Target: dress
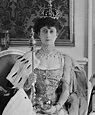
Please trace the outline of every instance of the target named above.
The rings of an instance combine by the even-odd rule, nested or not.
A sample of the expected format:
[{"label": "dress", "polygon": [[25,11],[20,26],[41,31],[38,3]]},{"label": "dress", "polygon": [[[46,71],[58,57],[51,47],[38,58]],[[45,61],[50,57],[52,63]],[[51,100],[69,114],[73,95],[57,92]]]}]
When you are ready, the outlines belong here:
[{"label": "dress", "polygon": [[[36,51],[35,55],[37,59],[34,60],[34,64],[37,65],[34,67],[35,79],[32,76],[31,78],[31,74],[30,70],[32,70],[31,51],[27,53],[22,57],[20,57],[14,66],[7,78],[13,85],[19,89],[17,93],[15,95],[9,102],[6,107],[2,115],[26,115],[25,113],[27,113],[27,115],[48,115],[49,114],[44,114],[42,110],[46,110],[50,108],[52,105],[56,105],[60,96],[62,92],[62,85],[65,81],[69,86],[69,91],[70,95],[72,92],[77,92],[77,95],[82,97],[86,98],[86,80],[84,72],[78,64],[78,63],[68,56],[63,54],[58,51],[56,51],[54,47],[50,47],[49,50],[48,50],[46,46],[42,46],[42,49]],[[55,115],[69,115],[70,111],[70,102],[72,103],[68,96],[68,99],[66,103],[62,106],[61,110],[56,113],[52,114]],[[24,108],[24,103],[26,103],[28,104],[25,111],[23,113],[22,111]],[[76,75],[78,78],[80,73],[84,78],[81,81],[81,78],[76,79]],[[46,65],[48,64],[42,64],[47,62],[52,66],[49,67]],[[66,68],[70,69],[69,73],[66,74],[67,70]],[[12,105],[13,111],[11,108],[10,112],[9,109]],[[29,91],[30,89],[30,93],[28,95],[27,91]],[[48,58],[51,58],[51,62],[50,60],[48,61]],[[68,76],[67,78],[65,75],[65,74]],[[19,106],[17,109],[17,105],[19,105]],[[77,86],[76,83],[79,83]],[[22,101],[24,100],[22,99],[26,100],[27,101]],[[54,60],[55,58],[55,62],[53,62]],[[19,101],[15,101],[19,99]],[[42,63],[39,62],[43,61],[42,62]],[[54,65],[54,66],[51,65],[55,64]],[[18,112],[18,113],[15,112],[19,111]],[[31,61],[31,65],[30,63]],[[80,71],[81,69],[81,73]],[[83,81],[83,85],[82,83]],[[20,108],[21,106],[21,110]]]},{"label": "dress", "polygon": [[[58,90],[57,92],[58,87],[61,82],[62,74],[63,72],[61,68],[59,69],[49,70],[45,70],[37,69],[36,67],[35,72],[37,76],[37,78],[35,86],[36,91],[35,92],[34,98],[32,99],[34,107],[35,107],[38,114],[39,115],[44,112],[41,110],[46,110],[50,108],[52,104],[53,105],[56,105],[58,98]],[[65,109],[64,110],[64,115],[67,115],[67,113]],[[58,114],[53,114],[56,115]]]}]

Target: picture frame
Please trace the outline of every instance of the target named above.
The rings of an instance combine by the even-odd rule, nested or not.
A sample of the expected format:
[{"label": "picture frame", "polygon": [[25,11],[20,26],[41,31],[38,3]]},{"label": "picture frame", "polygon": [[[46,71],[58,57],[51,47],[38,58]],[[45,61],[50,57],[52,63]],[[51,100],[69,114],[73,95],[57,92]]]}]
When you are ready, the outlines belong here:
[{"label": "picture frame", "polygon": [[[10,3],[5,3],[6,5],[6,10],[4,6],[2,6],[3,2],[2,4],[3,0],[0,4],[0,14],[2,10],[2,16],[0,18],[1,19],[0,26],[1,29],[0,32],[9,30],[9,45],[12,46],[29,46],[30,44],[31,35],[30,37],[31,30],[30,32],[30,27],[33,27],[34,21],[35,23],[36,18],[39,18],[40,16],[38,12],[39,12],[39,9],[47,8],[48,4],[48,0],[30,0],[26,2],[23,0],[21,1],[23,2],[19,1],[6,1]],[[51,0],[52,2],[52,7],[60,10],[62,14],[61,18],[59,18],[60,23],[62,24],[62,28],[58,37],[55,43],[56,46],[75,46],[74,26],[75,19],[74,21],[75,9],[74,0]],[[36,41],[36,45],[39,46],[41,45],[41,41],[39,37],[37,35],[35,39]],[[10,8],[11,10],[8,9]],[[4,10],[4,14],[3,12]],[[13,7],[14,6],[16,7]]]}]

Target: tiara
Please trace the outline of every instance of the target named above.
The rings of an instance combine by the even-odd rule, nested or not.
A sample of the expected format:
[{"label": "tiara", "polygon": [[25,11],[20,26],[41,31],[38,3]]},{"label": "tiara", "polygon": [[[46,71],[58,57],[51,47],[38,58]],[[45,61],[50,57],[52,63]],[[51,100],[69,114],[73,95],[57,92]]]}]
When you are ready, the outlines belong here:
[{"label": "tiara", "polygon": [[62,16],[62,11],[61,13],[60,9],[54,7],[53,9],[52,4],[53,0],[46,0],[48,3],[48,7],[44,7],[46,6],[40,8],[39,15],[40,18],[43,18],[50,17],[54,19],[57,19]]}]

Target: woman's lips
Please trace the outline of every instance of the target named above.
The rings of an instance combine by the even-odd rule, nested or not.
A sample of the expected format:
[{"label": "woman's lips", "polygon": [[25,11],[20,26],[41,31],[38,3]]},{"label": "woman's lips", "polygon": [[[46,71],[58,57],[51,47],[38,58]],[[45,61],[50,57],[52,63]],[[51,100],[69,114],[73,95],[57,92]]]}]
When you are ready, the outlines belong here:
[{"label": "woman's lips", "polygon": [[50,41],[50,39],[46,39],[46,41]]}]

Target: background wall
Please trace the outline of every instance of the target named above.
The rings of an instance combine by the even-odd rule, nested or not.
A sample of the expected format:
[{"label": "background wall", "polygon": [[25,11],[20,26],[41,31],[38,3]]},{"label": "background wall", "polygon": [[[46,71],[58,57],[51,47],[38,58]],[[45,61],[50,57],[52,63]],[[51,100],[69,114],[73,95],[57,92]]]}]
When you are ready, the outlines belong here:
[{"label": "background wall", "polygon": [[95,0],[93,0],[93,6],[92,7],[93,11],[92,9],[93,13],[91,14],[93,14],[92,23],[92,28],[93,26],[92,31],[92,73],[95,74]]}]

